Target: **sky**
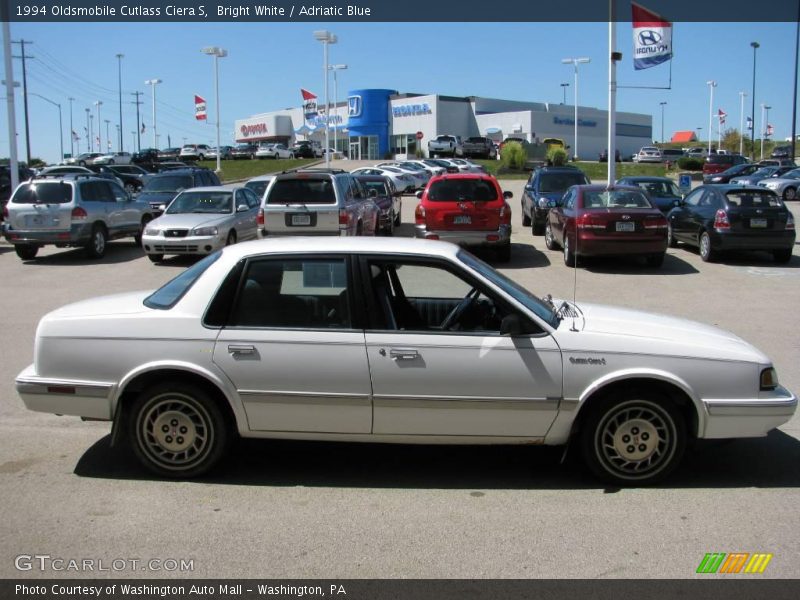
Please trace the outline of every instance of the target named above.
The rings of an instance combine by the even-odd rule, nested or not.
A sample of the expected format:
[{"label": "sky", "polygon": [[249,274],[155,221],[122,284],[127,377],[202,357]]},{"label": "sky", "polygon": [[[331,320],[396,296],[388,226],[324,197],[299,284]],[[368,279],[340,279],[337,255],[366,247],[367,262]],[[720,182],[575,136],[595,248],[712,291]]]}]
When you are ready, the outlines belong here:
[{"label": "sky", "polygon": [[[608,92],[608,25],[604,23],[151,23],[11,23],[11,38],[29,40],[28,80],[31,154],[52,163],[59,158],[58,109],[32,92],[62,105],[65,152],[69,152],[70,96],[76,99],[72,104],[73,129],[81,136],[80,151],[85,151],[86,107],[97,121],[96,101],[102,101],[100,121],[110,120],[109,129],[117,151],[116,125],[119,121],[118,53],[123,53],[122,72],[124,150],[131,150],[136,119],[133,91],[143,92],[140,114],[146,126],[141,147],[152,146],[152,91],[143,81],[159,77],[156,108],[160,146],[189,144],[215,141],[213,59],[199,51],[209,44],[226,48],[229,56],[219,60],[222,143],[233,143],[233,121],[256,114],[300,105],[301,86],[323,96],[323,50],[311,33],[323,27],[337,34],[339,42],[330,47],[330,63],[347,63],[348,70],[339,72],[339,97],[344,100],[349,89],[386,88],[408,92],[562,103],[562,83],[568,83],[566,104],[574,104],[573,67],[560,62],[565,57],[589,57],[591,62],[579,67],[579,105],[607,109]],[[755,103],[757,133],[761,128],[761,103],[770,105],[769,121],[774,127],[774,139],[781,140],[791,135],[795,23],[678,23],[674,24],[671,89],[628,89],[621,86],[669,87],[669,63],[643,71],[633,71],[631,23],[617,24],[617,49],[624,54],[618,70],[617,110],[652,114],[654,139],[661,140],[661,105],[664,101],[664,137],[678,130],[698,130],[700,139],[707,139],[709,119],[709,80],[715,80],[713,112],[720,108],[728,114],[725,128],[740,128],[740,91],[746,91],[745,116],[751,113],[753,59],[752,41],[758,41]],[[24,125],[21,88],[16,89],[19,157],[25,158]],[[194,93],[208,101],[209,123],[198,123],[194,117]],[[6,116],[0,121],[0,156],[8,156],[9,140]],[[22,81],[21,60],[14,60],[14,80]],[[101,131],[105,146],[105,122]]]}]

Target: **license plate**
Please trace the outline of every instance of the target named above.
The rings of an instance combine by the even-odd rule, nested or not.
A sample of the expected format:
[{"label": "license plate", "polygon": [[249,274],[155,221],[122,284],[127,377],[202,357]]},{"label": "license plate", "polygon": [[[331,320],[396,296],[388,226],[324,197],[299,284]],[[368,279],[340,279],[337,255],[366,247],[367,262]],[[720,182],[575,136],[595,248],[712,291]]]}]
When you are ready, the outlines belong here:
[{"label": "license plate", "polygon": [[291,220],[291,224],[294,226],[306,226],[310,225],[311,221],[311,216],[304,214],[295,214],[297,215],[292,215]]},{"label": "license plate", "polygon": [[44,225],[45,219],[42,215],[33,215],[28,217],[28,226],[40,226]]},{"label": "license plate", "polygon": [[467,215],[459,215],[454,217],[453,222],[453,223],[457,225],[460,224],[471,224],[471,217]]},{"label": "license plate", "polygon": [[631,232],[635,231],[635,223],[631,222],[616,222],[616,232]]},{"label": "license plate", "polygon": [[763,218],[756,218],[750,220],[750,224],[751,228],[766,228],[767,226],[767,219]]}]

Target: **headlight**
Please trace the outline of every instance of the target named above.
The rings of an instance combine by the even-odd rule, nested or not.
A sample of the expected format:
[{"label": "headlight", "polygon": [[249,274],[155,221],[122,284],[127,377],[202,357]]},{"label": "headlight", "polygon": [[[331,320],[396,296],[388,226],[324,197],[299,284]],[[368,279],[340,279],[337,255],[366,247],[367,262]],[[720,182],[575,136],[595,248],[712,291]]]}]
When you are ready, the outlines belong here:
[{"label": "headlight", "polygon": [[155,228],[146,228],[144,232],[146,236],[158,236],[160,233],[159,229]]},{"label": "headlight", "polygon": [[539,199],[538,204],[539,208],[548,208],[549,204],[549,200],[548,199],[543,197]]},{"label": "headlight", "polygon": [[760,382],[760,390],[764,391],[767,390],[774,390],[778,385],[778,379],[776,371],[774,368],[768,368],[761,371]]},{"label": "headlight", "polygon": [[218,233],[218,227],[201,227],[193,230],[192,234],[196,236],[216,236]]}]

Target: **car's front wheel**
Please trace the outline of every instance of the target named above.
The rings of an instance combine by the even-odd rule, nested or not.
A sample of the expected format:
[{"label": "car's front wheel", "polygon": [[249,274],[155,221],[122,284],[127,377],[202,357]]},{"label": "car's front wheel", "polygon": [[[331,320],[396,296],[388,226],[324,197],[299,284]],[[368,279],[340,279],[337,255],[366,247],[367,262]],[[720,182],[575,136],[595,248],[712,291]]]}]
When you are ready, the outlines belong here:
[{"label": "car's front wheel", "polygon": [[665,398],[650,398],[643,394],[630,393],[620,396],[609,396],[591,408],[581,427],[581,446],[585,462],[592,472],[601,479],[619,485],[647,485],[662,480],[677,466],[685,450],[687,434],[684,418],[673,403]]},{"label": "car's front wheel", "polygon": [[792,248],[784,249],[773,250],[773,257],[775,262],[780,263],[785,263],[790,261],[792,256]]},{"label": "car's front wheel", "polygon": [[231,435],[225,416],[217,402],[202,388],[188,383],[165,383],[151,387],[140,394],[132,405],[128,421],[129,435],[135,454],[145,467],[162,476],[186,478],[202,475],[216,465],[224,454]]},{"label": "car's front wheel", "polygon": [[786,188],[782,194],[784,201],[791,201],[796,199],[797,195],[797,190],[792,186]]}]

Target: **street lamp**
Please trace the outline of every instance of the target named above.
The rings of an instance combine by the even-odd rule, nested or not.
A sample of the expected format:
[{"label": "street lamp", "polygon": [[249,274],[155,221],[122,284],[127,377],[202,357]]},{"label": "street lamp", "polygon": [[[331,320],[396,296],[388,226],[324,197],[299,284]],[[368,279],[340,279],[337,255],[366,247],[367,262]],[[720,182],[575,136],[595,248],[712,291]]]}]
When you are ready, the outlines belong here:
[{"label": "street lamp", "polygon": [[144,83],[152,86],[152,108],[153,130],[153,146],[156,150],[158,148],[157,141],[156,108],[156,85],[163,82],[162,80],[156,78],[147,80]]},{"label": "street lamp", "polygon": [[566,105],[566,89],[571,84],[567,83],[561,83],[560,85],[562,89],[563,97],[562,104]]},{"label": "street lamp", "polygon": [[[90,111],[89,115],[90,123],[90,132],[92,140],[91,141],[91,152],[94,152],[94,116]],[[99,122],[98,124],[98,141],[99,139]],[[98,151],[99,149],[99,140],[98,143]]]},{"label": "street lamp", "polygon": [[116,56],[118,60],[118,80],[119,102],[119,118],[118,131],[119,151],[122,152],[123,150],[122,119],[122,100],[121,77],[121,61],[125,54],[120,53],[119,52]]},{"label": "street lamp", "polygon": [[744,123],[744,112],[743,114],[744,106],[744,98],[748,95],[743,91],[739,91],[740,99],[740,137],[739,154],[743,156]]},{"label": "street lamp", "polygon": [[86,123],[87,141],[87,152],[92,152],[93,148],[92,133],[90,126],[90,107],[85,109],[87,119]]},{"label": "street lamp", "polygon": [[[329,68],[333,73],[334,81],[334,107],[336,107],[338,103],[338,93],[337,70],[346,70],[349,66],[345,64],[337,64],[335,65],[330,65]],[[334,124],[334,150],[338,151],[338,127],[335,121]]]},{"label": "street lamp", "polygon": [[664,134],[664,106],[668,104],[667,103],[666,101],[663,101],[659,103],[661,108],[661,141],[662,145],[665,141]]},{"label": "street lamp", "polygon": [[[106,148],[109,153],[111,152],[111,142],[109,132],[109,127],[110,121],[109,119],[105,119],[104,121],[106,125]],[[101,147],[101,152],[103,151]]]},{"label": "street lamp", "polygon": [[59,125],[60,139],[61,161],[64,157],[63,136],[63,130],[62,117],[61,104],[55,102],[45,97],[33,92],[29,92],[29,94],[37,97],[57,107],[59,112]]},{"label": "street lamp", "polygon": [[760,159],[763,160],[764,158],[764,140],[767,131],[768,113],[771,107],[765,104],[766,103],[761,103],[762,113],[762,128],[760,146]]},{"label": "street lamp", "polygon": [[95,107],[96,105],[97,112],[98,132],[97,136],[98,142],[98,151],[102,153],[103,151],[102,144],[101,123],[100,112],[100,108],[104,102],[98,100],[94,102]]},{"label": "street lamp", "polygon": [[220,116],[218,62],[218,58],[223,58],[227,56],[227,50],[217,47],[205,47],[200,52],[214,57],[214,74],[215,96],[216,126],[216,171],[219,175],[221,171],[221,159],[220,136]]},{"label": "street lamp", "polygon": [[711,140],[713,128],[712,122],[713,114],[713,93],[714,89],[717,85],[716,81],[710,80],[706,82],[709,87],[710,93],[709,109],[708,148],[707,150],[708,154],[711,154]]},{"label": "street lamp", "polygon": [[328,60],[328,45],[337,43],[338,39],[336,35],[326,30],[318,30],[313,32],[314,38],[323,44],[323,62],[324,80],[325,102],[325,112],[326,116],[325,121],[325,166],[330,167],[329,122],[329,97],[328,74],[329,69]]},{"label": "street lamp", "polygon": [[583,64],[588,63],[592,60],[589,58],[583,57],[581,58],[566,58],[562,59],[562,64],[570,64],[574,65],[574,117],[574,138],[573,161],[578,161],[578,64]]},{"label": "street lamp", "polygon": [[753,68],[751,108],[751,141],[752,143],[751,158],[754,162],[755,152],[755,142],[754,144],[755,126],[754,116],[755,110],[755,99],[756,77],[756,51],[761,45],[757,42],[751,42],[750,45],[753,49]]}]

